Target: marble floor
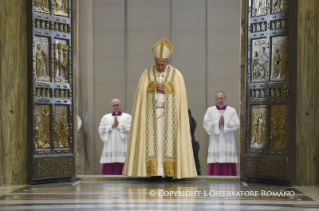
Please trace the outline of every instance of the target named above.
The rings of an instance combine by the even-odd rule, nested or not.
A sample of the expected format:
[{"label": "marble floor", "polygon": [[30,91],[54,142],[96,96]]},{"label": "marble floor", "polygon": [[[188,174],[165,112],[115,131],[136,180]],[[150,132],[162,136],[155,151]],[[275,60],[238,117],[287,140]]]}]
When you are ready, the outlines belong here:
[{"label": "marble floor", "polygon": [[281,186],[242,182],[237,179],[230,179],[226,180],[220,179],[211,180],[203,178],[200,180],[186,180],[171,182],[148,182],[140,179],[130,180],[111,178],[103,178],[91,177],[90,179],[80,178],[72,182],[56,183],[36,185],[14,186],[0,186],[0,211],[13,210],[60,210],[58,211],[92,210],[96,211],[103,210],[155,210],[174,211],[181,210],[185,211],[192,210],[197,211],[220,210],[257,210],[261,211],[276,210],[284,211],[305,210],[319,210],[319,188],[316,186],[309,187],[301,186]]}]

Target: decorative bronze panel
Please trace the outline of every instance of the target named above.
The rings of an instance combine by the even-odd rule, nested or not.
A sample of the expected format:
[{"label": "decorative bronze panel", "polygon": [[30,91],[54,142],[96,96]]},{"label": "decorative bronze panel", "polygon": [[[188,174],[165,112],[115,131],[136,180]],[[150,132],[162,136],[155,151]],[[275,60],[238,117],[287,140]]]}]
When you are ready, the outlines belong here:
[{"label": "decorative bronze panel", "polygon": [[55,39],[54,42],[54,77],[56,82],[68,82],[68,54],[69,46],[65,40],[61,40]]},{"label": "decorative bronze panel", "polygon": [[43,20],[39,19],[35,19],[35,28],[38,29],[46,30],[50,30],[50,21]]},{"label": "decorative bronze panel", "polygon": [[68,89],[55,89],[55,92],[54,97],[56,98],[60,98],[65,99],[70,98],[69,91]]},{"label": "decorative bronze panel", "polygon": [[252,74],[251,78],[252,82],[262,82],[266,81],[267,73],[267,57],[268,53],[267,46],[267,39],[265,38],[263,39],[257,39],[252,41],[252,71],[251,75]]},{"label": "decorative bronze panel", "polygon": [[272,105],[271,108],[271,123],[270,146],[271,149],[285,149],[285,148],[287,144],[287,124],[286,120],[287,110],[286,105]]},{"label": "decorative bronze panel", "polygon": [[274,179],[272,178],[280,179],[285,178],[286,174],[285,169],[286,164],[286,160],[285,159],[281,159],[261,158],[255,158],[249,157],[245,159],[246,165],[246,173],[248,177],[265,178],[269,178]]},{"label": "decorative bronze panel", "polygon": [[290,0],[247,0],[246,30],[247,36],[246,43],[245,94],[245,117],[244,121],[245,129],[245,139],[244,166],[243,179],[261,179],[282,180],[289,181],[290,175],[289,169],[290,161],[290,149],[288,140],[290,140],[292,136],[289,125],[287,111],[293,112],[291,103],[292,99],[289,94],[292,80],[295,75],[290,71],[291,67],[289,56],[293,51],[288,43],[291,38],[291,31],[292,9]]},{"label": "decorative bronze panel", "polygon": [[54,9],[54,13],[55,15],[64,16],[68,16],[68,0],[54,0],[54,4],[53,5]]},{"label": "decorative bronze panel", "polygon": [[43,81],[50,81],[49,60],[49,43],[48,38],[42,37],[38,37],[36,36],[34,40],[34,62],[33,66],[35,75],[36,76],[36,80]]},{"label": "decorative bronze panel", "polygon": [[34,10],[35,12],[44,13],[50,13],[49,8],[49,0],[33,0],[34,2]]},{"label": "decorative bronze panel", "polygon": [[272,40],[272,49],[271,76],[270,76],[272,81],[279,80],[285,80],[287,76],[287,47],[286,49],[287,43],[287,38],[286,36],[282,36],[280,37],[273,37]]},{"label": "decorative bronze panel", "polygon": [[265,146],[266,122],[266,107],[265,105],[261,105],[259,106],[252,106],[251,109],[251,134],[250,147],[253,148],[258,148],[258,149],[266,147]]},{"label": "decorative bronze panel", "polygon": [[287,11],[288,7],[288,1],[290,0],[272,0],[272,6],[271,13],[276,13],[283,12]]},{"label": "decorative bronze panel", "polygon": [[70,178],[74,176],[74,168],[73,137],[74,131],[73,124],[74,120],[73,107],[73,96],[72,92],[73,86],[73,66],[72,62],[73,58],[72,46],[73,44],[71,0],[31,0],[26,2],[27,6],[28,24],[28,84],[30,84],[28,95],[28,120],[29,124],[28,133],[28,143],[29,147],[28,158],[29,170],[28,175],[30,183],[35,183],[52,179],[57,180],[60,178]]},{"label": "decorative bronze panel", "polygon": [[51,110],[49,105],[45,105],[41,106],[36,106],[34,116],[35,114],[35,128],[34,126],[35,139],[34,143],[36,149],[50,149],[50,139],[51,135],[50,124],[50,110]]},{"label": "decorative bronze panel", "polygon": [[282,29],[287,27],[287,19],[278,19],[280,20],[275,20],[271,21],[271,30]]},{"label": "decorative bronze panel", "polygon": [[268,95],[266,90],[264,89],[251,89],[251,98],[266,98],[267,94]]},{"label": "decorative bronze panel", "polygon": [[62,32],[67,33],[71,30],[68,28],[70,28],[69,24],[59,23],[60,22],[55,22],[54,25],[54,31],[64,33]]},{"label": "decorative bronze panel", "polygon": [[57,148],[68,148],[69,146],[69,129],[70,131],[68,118],[68,107],[66,106],[55,106],[55,110],[54,117],[55,121],[54,122],[54,146]]},{"label": "decorative bronze panel", "polygon": [[41,178],[45,179],[50,178],[72,177],[74,173],[73,168],[74,170],[74,158],[72,157],[63,157],[59,158],[41,158],[43,159],[35,158],[34,161],[36,166],[36,170],[35,174],[37,178]]},{"label": "decorative bronze panel", "polygon": [[252,14],[253,18],[255,16],[259,16],[266,15],[268,10],[267,5],[267,0],[252,0]]},{"label": "decorative bronze panel", "polygon": [[283,97],[282,91],[283,93],[282,88],[273,88],[271,89],[270,90],[270,97],[274,99],[278,99],[279,97],[279,99]]},{"label": "decorative bronze panel", "polygon": [[35,91],[34,95],[39,98],[51,98],[52,94],[51,96],[51,89],[40,88],[36,88]]}]

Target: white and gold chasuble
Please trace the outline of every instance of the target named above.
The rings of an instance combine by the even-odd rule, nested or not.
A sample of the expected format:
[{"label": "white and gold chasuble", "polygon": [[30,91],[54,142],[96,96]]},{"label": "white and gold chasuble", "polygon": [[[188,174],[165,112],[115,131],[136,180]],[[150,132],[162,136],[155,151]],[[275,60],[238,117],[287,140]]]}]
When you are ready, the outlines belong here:
[{"label": "white and gold chasuble", "polygon": [[[165,87],[164,108],[159,110],[156,106],[156,84],[159,82],[155,65],[144,71],[141,77],[136,91],[134,104],[127,156],[123,171],[124,175],[137,177],[158,176],[158,170],[158,161],[162,160],[164,177],[185,178],[197,176],[194,160],[192,147],[188,113],[186,90],[182,74],[170,65],[168,65],[167,70],[162,80]],[[164,118],[163,131],[158,131],[157,118]],[[158,149],[158,133],[162,133],[163,140],[160,143],[161,150]],[[158,156],[160,150],[162,157]]]}]

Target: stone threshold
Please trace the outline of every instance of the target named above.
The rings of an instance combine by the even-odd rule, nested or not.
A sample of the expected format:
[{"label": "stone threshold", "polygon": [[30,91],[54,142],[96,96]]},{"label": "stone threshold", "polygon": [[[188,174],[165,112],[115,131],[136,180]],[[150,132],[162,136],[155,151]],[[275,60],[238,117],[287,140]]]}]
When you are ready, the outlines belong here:
[{"label": "stone threshold", "polygon": [[[81,181],[145,181],[146,179],[147,178],[139,177],[131,177],[120,175],[77,175],[76,178],[76,180]],[[235,181],[240,182],[240,176],[196,176],[198,177],[190,178],[186,178],[181,181]]]}]

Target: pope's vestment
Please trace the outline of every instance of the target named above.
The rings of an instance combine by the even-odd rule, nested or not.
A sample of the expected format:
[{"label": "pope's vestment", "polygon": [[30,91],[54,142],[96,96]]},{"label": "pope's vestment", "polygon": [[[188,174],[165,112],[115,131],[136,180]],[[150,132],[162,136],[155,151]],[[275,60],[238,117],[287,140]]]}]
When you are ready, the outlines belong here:
[{"label": "pope's vestment", "polygon": [[[235,141],[234,132],[239,128],[240,124],[236,111],[234,108],[227,106],[225,110],[217,110],[216,105],[207,109],[204,119],[203,124],[204,127],[210,137],[209,142],[209,147],[208,152],[207,163],[238,163],[238,159],[236,149],[236,145]],[[219,120],[221,115],[225,116],[224,117],[224,124],[219,124]]]},{"label": "pope's vestment", "polygon": [[[192,177],[197,176],[194,160],[192,147],[188,113],[186,90],[182,74],[176,69],[170,65],[168,65],[164,75],[159,77],[154,64],[142,73],[136,92],[132,116],[132,125],[129,137],[129,143],[126,160],[123,171],[123,175],[137,177],[158,176],[173,177],[178,179]],[[159,82],[163,83],[165,87],[165,93],[163,96],[163,106],[162,108],[157,105],[158,97],[155,85]]]}]

